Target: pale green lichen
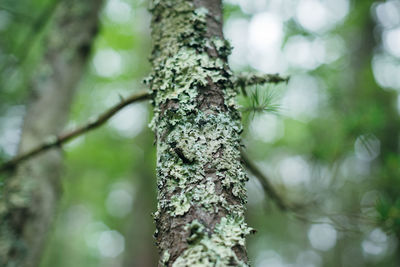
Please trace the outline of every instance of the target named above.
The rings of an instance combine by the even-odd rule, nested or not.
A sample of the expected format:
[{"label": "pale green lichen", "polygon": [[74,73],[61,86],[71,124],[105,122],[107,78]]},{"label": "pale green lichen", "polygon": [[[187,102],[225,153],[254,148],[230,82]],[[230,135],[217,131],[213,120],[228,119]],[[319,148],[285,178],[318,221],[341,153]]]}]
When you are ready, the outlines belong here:
[{"label": "pale green lichen", "polygon": [[175,214],[176,215],[182,215],[186,213],[190,208],[190,202],[186,196],[186,195],[182,193],[180,194],[179,194],[172,196],[170,204],[170,206],[172,209],[171,213]]},{"label": "pale green lichen", "polygon": [[[206,114],[199,112],[197,116],[192,118],[193,122],[183,124],[175,125],[164,142],[158,142],[158,153],[159,159],[158,163],[159,183],[160,188],[167,184],[168,193],[178,188],[183,189],[185,194],[174,195],[170,203],[162,202],[160,208],[165,208],[167,204],[172,215],[183,215],[182,211],[188,211],[188,203],[195,203],[209,209],[212,203],[219,203],[222,207],[230,208],[222,195],[219,196],[215,195],[214,184],[207,176],[203,168],[207,163],[209,168],[216,170],[222,184],[226,189],[231,189],[233,194],[244,201],[246,196],[244,185],[247,177],[241,166],[233,163],[240,158],[239,143],[236,143],[240,129],[236,122],[231,121],[225,113],[213,114]],[[185,163],[183,159],[176,153],[176,149],[179,149],[182,156],[193,164]],[[214,157],[219,151],[222,153],[219,157]],[[202,127],[197,126],[202,120]]]},{"label": "pale green lichen", "polygon": [[165,250],[162,257],[161,258],[161,263],[165,265],[169,261],[170,257],[169,251],[167,250]]},{"label": "pale green lichen", "polygon": [[[175,218],[184,217],[192,209],[202,209],[205,214],[217,214],[223,211],[227,216],[221,218],[218,224],[212,228],[205,225],[198,220],[191,221],[185,228],[188,233],[188,248],[174,261],[173,266],[247,266],[237,256],[233,248],[237,246],[244,246],[244,238],[251,231],[244,222],[244,205],[246,201],[246,192],[244,184],[247,177],[240,163],[240,134],[242,130],[235,100],[236,92],[233,88],[229,68],[225,59],[232,49],[226,41],[218,37],[206,37],[206,19],[210,12],[204,8],[196,8],[191,1],[179,0],[168,0],[164,1],[153,1],[151,9],[155,22],[153,26],[153,53],[151,59],[154,71],[146,81],[151,87],[153,94],[154,116],[150,126],[156,132],[157,142],[157,171],[159,194],[158,208],[155,217],[156,221],[162,220],[162,214]],[[209,90],[210,84],[218,85],[224,102],[204,109],[199,108],[199,98],[204,90]],[[163,264],[168,265],[169,258],[164,261],[164,255],[172,253],[162,246]],[[207,52],[212,48],[217,52],[218,56],[212,56]]]},{"label": "pale green lichen", "polygon": [[[196,102],[194,101],[198,95],[197,90],[192,90],[195,88],[208,86],[208,77],[215,83],[227,81],[227,77],[222,76],[220,71],[224,69],[224,64],[221,59],[212,60],[206,53],[199,54],[195,49],[184,47],[178,51],[175,55],[166,59],[162,66],[162,70],[157,68],[155,70],[159,75],[153,76],[146,82],[157,84],[157,93],[154,102],[156,108],[154,117],[150,125],[153,130],[155,130],[155,123],[158,123],[159,107],[168,100],[175,100],[179,102],[179,107],[176,116],[188,114],[196,109]],[[176,124],[177,118],[172,121],[172,125]],[[157,125],[158,129],[161,126]]]},{"label": "pale green lichen", "polygon": [[193,244],[197,242],[199,240],[201,240],[206,233],[206,229],[203,224],[201,224],[198,220],[194,220],[188,225],[186,225],[186,229],[190,234],[187,240],[189,244]]},{"label": "pale green lichen", "polygon": [[211,37],[211,42],[220,56],[224,58],[228,57],[231,53],[232,49],[232,47],[228,41],[217,37],[213,37],[212,39]]},{"label": "pale green lichen", "polygon": [[[233,250],[233,247],[238,245],[245,246],[245,236],[249,234],[253,230],[247,226],[241,217],[234,218],[232,217],[225,217],[220,220],[222,221],[215,227],[214,233],[210,236],[204,233],[205,227],[197,221],[192,222],[189,226],[191,233],[189,247],[173,264],[172,267],[197,266],[248,266],[239,260]],[[194,239],[198,242],[193,242]]]},{"label": "pale green lichen", "polygon": [[239,217],[223,217],[219,223],[214,230],[216,234],[214,238],[216,243],[224,244],[231,247],[238,245],[245,246],[245,236],[251,233],[253,229],[247,226],[245,222],[243,217],[237,216]]}]

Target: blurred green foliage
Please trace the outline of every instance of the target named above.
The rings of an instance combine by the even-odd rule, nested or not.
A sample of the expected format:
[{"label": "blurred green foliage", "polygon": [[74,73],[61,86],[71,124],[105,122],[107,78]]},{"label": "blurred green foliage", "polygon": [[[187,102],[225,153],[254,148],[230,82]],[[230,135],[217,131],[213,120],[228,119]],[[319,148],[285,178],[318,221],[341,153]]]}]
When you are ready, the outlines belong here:
[{"label": "blurred green foliage", "polygon": [[[282,71],[292,77],[288,85],[248,87],[248,97],[238,96],[243,111],[243,140],[247,153],[267,176],[283,198],[300,207],[287,212],[280,212],[263,192],[259,183],[252,176],[249,182],[248,223],[259,232],[249,238],[248,249],[251,262],[256,266],[400,266],[400,225],[399,88],[383,85],[377,77],[382,74],[374,66],[377,56],[386,55],[399,65],[400,59],[386,50],[385,34],[400,27],[400,5],[398,0],[384,1],[255,0],[250,2],[230,0],[224,4],[225,33],[234,46],[231,62],[235,71],[263,71],[262,63],[274,71]],[[77,139],[66,145],[62,200],[41,266],[156,266],[157,258],[152,236],[154,229],[151,216],[156,204],[154,134],[146,127],[151,115],[150,105],[135,104],[122,111],[102,128]],[[101,29],[71,111],[69,128],[81,124],[119,101],[120,97],[144,88],[141,81],[149,72],[150,37],[148,3],[140,0],[108,0],[101,15]],[[29,80],[42,53],[41,40],[51,19],[51,10],[57,6],[57,0],[3,0],[0,5],[0,160],[10,158],[15,151],[24,111],[23,105],[29,100]],[[318,21],[308,25],[298,6],[312,3],[318,7],[334,3],[332,10],[348,3],[348,9],[343,17],[323,28],[315,28]],[[389,14],[396,24],[387,29],[377,15],[378,5],[392,3]],[[268,50],[275,35],[280,36],[273,54],[254,54],[258,44]],[[322,47],[326,53],[320,59],[312,61]],[[319,9],[315,8],[308,18],[317,18]],[[253,33],[257,23],[267,26]],[[330,18],[327,8],[324,19]],[[278,32],[271,31],[277,25]],[[274,54],[280,55],[274,62]]]}]

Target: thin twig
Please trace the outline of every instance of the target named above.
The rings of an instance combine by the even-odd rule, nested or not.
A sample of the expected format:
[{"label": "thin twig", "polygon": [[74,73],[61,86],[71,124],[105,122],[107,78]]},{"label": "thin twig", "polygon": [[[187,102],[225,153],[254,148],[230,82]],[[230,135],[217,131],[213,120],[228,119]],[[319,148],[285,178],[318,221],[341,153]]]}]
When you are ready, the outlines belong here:
[{"label": "thin twig", "polygon": [[90,121],[86,124],[73,130],[60,135],[51,137],[46,141],[42,143],[28,151],[21,154],[6,162],[0,166],[0,172],[11,169],[20,163],[53,147],[60,146],[69,141],[81,135],[102,125],[107,121],[120,110],[126,106],[132,103],[148,99],[150,98],[150,94],[146,91],[134,94],[123,100],[103,113],[95,119]]},{"label": "thin twig", "polygon": [[268,177],[265,176],[259,169],[248,157],[244,151],[241,151],[241,156],[244,166],[257,178],[261,185],[264,191],[276,204],[282,211],[287,211],[292,209],[282,198],[276,191],[272,185],[270,183]]}]

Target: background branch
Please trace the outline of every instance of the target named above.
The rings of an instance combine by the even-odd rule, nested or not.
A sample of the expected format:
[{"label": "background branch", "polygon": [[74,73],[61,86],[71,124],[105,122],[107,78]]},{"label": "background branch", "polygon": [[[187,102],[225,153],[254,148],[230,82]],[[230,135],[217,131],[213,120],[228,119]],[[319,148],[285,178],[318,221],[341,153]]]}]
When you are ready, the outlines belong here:
[{"label": "background branch", "polygon": [[286,211],[292,209],[286,203],[283,199],[276,191],[269,181],[269,180],[257,166],[251,161],[243,150],[241,150],[241,157],[244,165],[257,179],[260,183],[265,193],[275,202],[279,209],[283,210],[281,211]]},{"label": "background branch", "polygon": [[73,130],[57,136],[51,136],[44,142],[28,151],[21,154],[6,162],[0,166],[0,172],[11,169],[20,163],[32,157],[53,147],[61,145],[80,135],[85,133],[102,125],[115,114],[120,110],[126,106],[132,103],[148,99],[150,98],[150,94],[146,91],[144,91],[132,95],[125,99],[120,102],[106,111],[96,118],[91,120],[86,124]]}]

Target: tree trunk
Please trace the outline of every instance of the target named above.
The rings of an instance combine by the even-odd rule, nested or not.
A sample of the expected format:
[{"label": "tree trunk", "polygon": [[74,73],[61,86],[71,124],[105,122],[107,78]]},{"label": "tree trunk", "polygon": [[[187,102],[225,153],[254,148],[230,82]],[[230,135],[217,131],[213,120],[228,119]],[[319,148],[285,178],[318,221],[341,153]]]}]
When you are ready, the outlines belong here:
[{"label": "tree trunk", "polygon": [[242,130],[240,120],[240,116],[235,105],[235,93],[231,80],[231,72],[227,64],[227,57],[230,52],[229,44],[224,40],[222,32],[222,21],[221,0],[172,0],[164,1],[154,0],[151,9],[153,16],[152,25],[153,50],[151,59],[154,69],[148,80],[153,93],[154,115],[152,127],[156,134],[157,144],[158,207],[155,216],[157,230],[155,235],[160,255],[160,266],[247,266],[247,257],[245,247],[245,238],[251,231],[244,221],[244,214],[246,199],[245,183],[247,177],[240,163],[240,134]]},{"label": "tree trunk", "polygon": [[[54,15],[54,22],[48,33],[45,43],[45,53],[30,84],[32,92],[30,101],[24,121],[19,149],[19,153],[23,153],[39,143],[46,137],[58,134],[66,123],[73,93],[83,72],[98,25],[98,15],[102,1],[96,0],[73,0],[61,2]],[[60,188],[60,176],[62,157],[60,149],[52,149],[20,165],[10,177],[6,180],[0,200],[0,266],[38,266],[48,231],[52,221],[58,201]]]}]

